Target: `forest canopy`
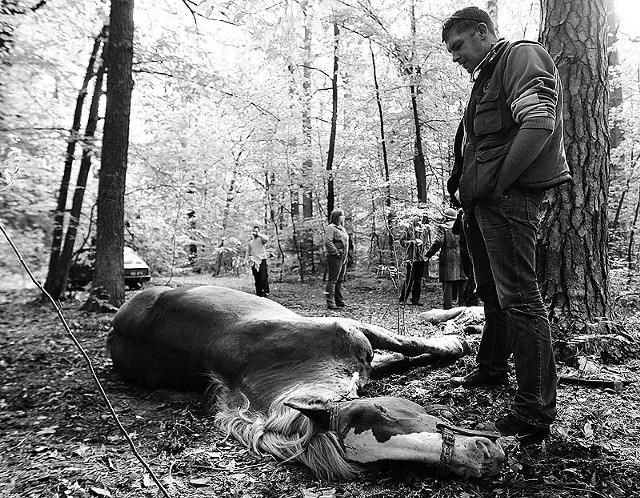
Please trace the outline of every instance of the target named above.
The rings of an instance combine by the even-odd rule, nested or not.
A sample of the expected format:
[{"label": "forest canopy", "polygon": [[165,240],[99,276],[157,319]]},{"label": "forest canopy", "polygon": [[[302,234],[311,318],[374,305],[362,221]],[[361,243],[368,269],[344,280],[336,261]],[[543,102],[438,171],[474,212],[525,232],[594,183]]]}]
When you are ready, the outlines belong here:
[{"label": "forest canopy", "polygon": [[[470,88],[469,78],[450,59],[440,40],[440,23],[456,8],[470,4],[465,1],[284,2],[279,4],[259,1],[204,2],[199,5],[172,0],[140,0],[135,4],[134,72],[125,219],[125,242],[139,251],[157,273],[186,268],[209,272],[234,271],[234,258],[254,223],[262,225],[278,242],[273,251],[286,270],[304,264],[313,272],[321,250],[320,237],[327,218],[327,181],[334,180],[336,205],[346,212],[360,262],[367,265],[395,258],[386,240],[393,227],[425,206],[434,221],[448,205],[445,184],[453,159],[453,136]],[[9,227],[30,262],[43,271],[49,250],[53,216],[75,106],[94,41],[108,21],[108,2],[63,0],[59,2],[18,2],[3,14],[7,43],[3,43],[0,81],[2,85],[0,155],[2,162],[0,220]],[[610,68],[612,92],[620,88],[620,98],[611,105],[611,122],[622,131],[611,152],[610,222],[614,262],[634,269],[638,258],[634,230],[638,215],[637,167],[638,44],[623,14],[614,44],[619,61]],[[102,129],[100,123],[94,137],[79,137],[92,162],[74,249],[88,245],[95,234],[96,201]],[[500,37],[537,40],[540,21],[538,0],[499,3],[498,26]],[[417,123],[424,155],[427,199],[419,199],[414,162]],[[332,169],[327,169],[332,113],[332,83],[336,57],[337,117]],[[2,244],[2,266],[15,270],[16,264]]]}]

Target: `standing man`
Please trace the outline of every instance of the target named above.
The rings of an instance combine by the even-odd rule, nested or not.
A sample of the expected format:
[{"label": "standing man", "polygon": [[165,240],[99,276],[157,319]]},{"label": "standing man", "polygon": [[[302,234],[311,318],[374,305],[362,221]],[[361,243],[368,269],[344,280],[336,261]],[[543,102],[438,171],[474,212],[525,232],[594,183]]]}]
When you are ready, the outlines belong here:
[{"label": "standing man", "polygon": [[268,256],[265,244],[269,241],[269,236],[260,233],[259,226],[255,225],[252,230],[252,238],[247,244],[246,248],[245,263],[251,265],[253,275],[255,281],[256,295],[266,298],[269,294],[269,287],[267,265],[267,258]]},{"label": "standing man", "polygon": [[465,376],[450,379],[453,385],[471,388],[481,385],[503,385],[508,383],[508,358],[513,352],[517,387],[511,410],[492,424],[484,424],[484,429],[495,429],[504,435],[517,436],[523,444],[539,442],[549,434],[549,429],[556,416],[556,371],[549,324],[536,277],[536,239],[539,209],[545,190],[570,180],[563,143],[562,88],[556,65],[541,44],[529,41],[511,42],[497,38],[492,20],[486,12],[476,7],[467,7],[456,12],[442,24],[442,40],[453,59],[469,73],[474,83],[463,119],[463,150],[457,152],[462,160],[454,167],[448,186],[453,199],[457,190],[465,213],[465,233],[476,277],[477,293],[484,303],[486,321],[474,371]]},{"label": "standing man", "polygon": [[[405,262],[406,268],[405,279],[401,288],[399,302],[404,303],[410,296],[410,304],[417,306],[424,306],[420,301],[425,262],[424,252],[430,244],[430,233],[427,226],[422,223],[420,219],[414,219],[403,235],[400,240],[400,244],[405,250]],[[427,217],[423,216],[423,222]]]}]

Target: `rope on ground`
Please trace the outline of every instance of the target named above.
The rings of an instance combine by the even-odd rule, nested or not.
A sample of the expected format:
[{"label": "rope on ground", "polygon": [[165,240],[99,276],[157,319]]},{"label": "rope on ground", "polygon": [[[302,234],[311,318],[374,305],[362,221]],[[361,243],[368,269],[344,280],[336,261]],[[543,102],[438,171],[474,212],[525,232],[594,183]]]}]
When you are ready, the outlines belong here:
[{"label": "rope on ground", "polygon": [[56,311],[67,333],[83,357],[89,369],[91,375],[114,420],[130,446],[134,455],[150,475],[153,480],[158,486],[163,495],[167,498],[171,497],[149,465],[139,453],[133,441],[122,424],[105,391],[95,372],[92,362],[88,355],[71,330],[59,306],[56,302],[35,277],[13,241],[6,231],[1,222],[0,229],[24,268],[33,282],[48,299],[51,303]]}]

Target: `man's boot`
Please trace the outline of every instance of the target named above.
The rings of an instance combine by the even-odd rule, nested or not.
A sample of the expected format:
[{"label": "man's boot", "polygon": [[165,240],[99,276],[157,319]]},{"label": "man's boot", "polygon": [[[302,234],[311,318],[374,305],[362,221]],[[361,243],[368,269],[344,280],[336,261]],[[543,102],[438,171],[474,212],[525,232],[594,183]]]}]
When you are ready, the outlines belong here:
[{"label": "man's boot", "polygon": [[326,287],[325,294],[327,309],[337,309],[337,307],[334,299],[335,285],[334,283],[328,283]]}]

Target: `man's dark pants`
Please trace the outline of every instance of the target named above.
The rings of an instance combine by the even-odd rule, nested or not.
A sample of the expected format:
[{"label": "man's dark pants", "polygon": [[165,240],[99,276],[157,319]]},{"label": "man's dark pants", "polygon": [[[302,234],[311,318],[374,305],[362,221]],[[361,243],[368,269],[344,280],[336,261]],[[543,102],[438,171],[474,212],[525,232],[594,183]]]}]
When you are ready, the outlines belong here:
[{"label": "man's dark pants", "polygon": [[548,426],[556,417],[556,385],[557,377],[551,341],[551,333],[546,310],[541,297],[535,270],[536,235],[539,222],[538,215],[543,193],[512,188],[500,199],[478,203],[466,217],[465,227],[468,246],[473,263],[478,294],[484,304],[486,322],[477,357],[478,366],[494,372],[507,372],[509,353],[514,355],[515,371],[518,387],[513,403],[513,412],[516,417],[534,426]]},{"label": "man's dark pants", "polygon": [[269,293],[269,287],[268,276],[267,263],[265,259],[262,259],[260,265],[253,265],[252,268],[255,283],[256,293],[257,295],[263,297],[267,296]]},{"label": "man's dark pants", "polygon": [[414,261],[406,263],[406,271],[405,280],[401,289],[400,297],[400,301],[405,301],[411,292],[411,302],[415,304],[419,302],[421,294],[422,279],[425,265],[425,261]]}]

